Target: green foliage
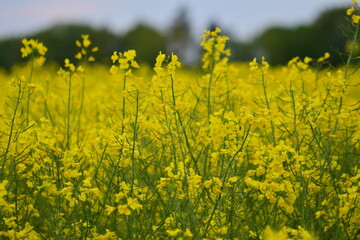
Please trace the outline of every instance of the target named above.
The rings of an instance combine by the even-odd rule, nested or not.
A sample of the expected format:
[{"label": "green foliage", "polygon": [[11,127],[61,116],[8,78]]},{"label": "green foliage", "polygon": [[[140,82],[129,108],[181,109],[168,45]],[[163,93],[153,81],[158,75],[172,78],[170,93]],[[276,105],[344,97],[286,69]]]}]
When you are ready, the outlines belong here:
[{"label": "green foliage", "polygon": [[165,51],[165,40],[163,36],[157,31],[153,28],[144,24],[139,24],[127,33],[124,38],[125,44],[127,49],[136,49],[138,58],[145,62],[149,63],[154,64],[154,60],[160,51]]},{"label": "green foliage", "polygon": [[344,15],[345,9],[336,9],[325,12],[313,23],[309,25],[302,25],[294,28],[278,27],[274,27],[270,28],[257,38],[255,39],[254,44],[268,57],[272,64],[283,64],[290,60],[294,56],[299,56],[301,59],[307,56],[317,58],[322,56],[324,52],[329,51],[333,57],[332,60],[333,64],[337,65],[342,63],[341,59],[338,53],[344,52],[346,40],[342,28],[347,24]]}]

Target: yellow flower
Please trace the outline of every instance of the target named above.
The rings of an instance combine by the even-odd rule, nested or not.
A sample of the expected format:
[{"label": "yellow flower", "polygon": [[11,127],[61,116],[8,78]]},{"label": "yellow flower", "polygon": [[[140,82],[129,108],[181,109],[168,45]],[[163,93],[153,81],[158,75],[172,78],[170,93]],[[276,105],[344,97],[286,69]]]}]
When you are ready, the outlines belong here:
[{"label": "yellow flower", "polygon": [[126,204],[124,205],[119,205],[117,209],[118,209],[118,213],[122,215],[131,215],[131,211]]},{"label": "yellow flower", "polygon": [[117,51],[114,51],[113,55],[111,57],[112,62],[115,63],[119,58]]},{"label": "yellow flower", "polygon": [[261,63],[262,67],[262,71],[266,72],[269,68],[269,65],[267,61],[266,61],[264,56],[262,56],[262,65]]},{"label": "yellow flower", "polygon": [[112,212],[116,210],[116,208],[112,206],[106,205],[105,212],[105,214],[109,216]]},{"label": "yellow flower", "polygon": [[355,12],[355,8],[354,7],[350,7],[352,8],[347,9],[346,14],[350,16],[351,15]]},{"label": "yellow flower", "polygon": [[139,68],[139,66],[135,60],[134,59],[136,55],[136,51],[134,50],[127,50],[129,51],[125,51],[123,54],[115,51],[111,57],[113,64],[110,69],[111,74],[115,74],[119,71],[117,70],[120,69],[124,70],[125,76],[131,76],[132,74],[131,68]]},{"label": "yellow flower", "polygon": [[70,72],[75,72],[76,68],[74,64],[70,63],[70,61],[67,57],[64,61],[65,65],[64,64],[65,68],[68,68],[68,70],[72,71]]},{"label": "yellow flower", "polygon": [[137,62],[133,60],[131,62],[131,67],[135,68],[139,68],[139,66]]},{"label": "yellow flower", "polygon": [[326,52],[323,57],[318,58],[318,62],[322,62],[325,61],[325,60],[330,58],[330,53],[328,52]]},{"label": "yellow flower", "polygon": [[80,36],[83,38],[83,45],[86,49],[89,45],[90,47],[91,41],[89,39],[89,35],[88,34],[84,34]]},{"label": "yellow flower", "polygon": [[75,41],[76,46],[80,48],[80,51],[74,57],[80,60],[84,58],[88,61],[91,62],[95,61],[95,59],[93,56],[89,56],[88,53],[89,52],[96,52],[100,49],[98,47],[94,47],[89,51],[87,48],[91,45],[91,41],[89,39],[89,35],[87,34],[81,34],[82,42],[78,40]]},{"label": "yellow flower", "polygon": [[172,237],[176,237],[178,234],[179,233],[183,232],[179,229],[175,229],[175,230],[168,229],[167,231],[166,229],[166,234],[167,232],[168,236]]},{"label": "yellow flower", "polygon": [[186,237],[192,238],[193,236],[193,235],[189,228],[187,228],[183,234],[185,238]]},{"label": "yellow flower", "polygon": [[85,71],[83,67],[80,65],[77,67],[77,71],[81,73],[83,73]]},{"label": "yellow flower", "polygon": [[228,228],[229,227],[224,226],[220,228],[219,228],[217,232],[222,235],[223,235],[227,234]]},{"label": "yellow flower", "polygon": [[165,59],[166,55],[161,53],[160,51],[159,54],[156,59],[155,67],[161,67],[163,62]]},{"label": "yellow flower", "polygon": [[133,210],[141,210],[143,207],[138,201],[137,199],[133,198],[128,198],[127,201],[129,207]]},{"label": "yellow flower", "polygon": [[258,68],[257,58],[255,57],[252,62],[249,63],[250,69],[252,71],[256,71]]},{"label": "yellow flower", "polygon": [[320,218],[321,216],[325,215],[325,212],[323,211],[317,211],[315,214],[316,219]]},{"label": "yellow flower", "polygon": [[227,180],[231,183],[237,182],[238,181],[238,177],[235,176],[230,178]]},{"label": "yellow flower", "polygon": [[43,66],[46,60],[47,59],[43,56],[38,56],[40,57],[36,57],[35,60],[35,64],[40,67],[41,66]]},{"label": "yellow flower", "polygon": [[257,236],[258,235],[254,232],[250,230],[249,233],[250,237],[252,238],[256,238]]},{"label": "yellow flower", "polygon": [[304,59],[304,63],[307,64],[311,62],[312,60],[313,59],[309,57],[305,57]]},{"label": "yellow flower", "polygon": [[117,66],[113,65],[112,65],[110,69],[110,73],[112,74],[116,74],[117,73],[119,68]]},{"label": "yellow flower", "polygon": [[288,237],[286,232],[282,231],[274,231],[268,226],[267,226],[264,231],[263,234],[263,239],[266,240],[291,240]]},{"label": "yellow flower", "polygon": [[182,64],[178,61],[178,57],[176,55],[172,54],[171,58],[171,62],[169,63],[167,67],[169,75],[170,74],[174,74],[176,69],[177,67],[178,69],[181,65]]},{"label": "yellow flower", "polygon": [[80,47],[81,49],[82,45],[81,42],[79,40],[75,40],[77,41],[75,42],[77,47]]},{"label": "yellow flower", "polygon": [[129,50],[125,52],[124,53],[124,57],[128,60],[133,60],[136,56],[136,51],[134,50]]},{"label": "yellow flower", "polygon": [[91,178],[89,177],[88,177],[84,180],[83,181],[83,186],[87,187],[91,187],[92,186],[91,182]]},{"label": "yellow flower", "polygon": [[38,40],[31,39],[29,40],[25,38],[25,39],[22,40],[23,47],[20,49],[21,55],[22,53],[22,58],[29,57],[27,56],[32,55],[34,58],[35,64],[38,66],[42,66],[46,60],[44,56],[46,54],[47,50],[43,43],[39,42],[38,41]]},{"label": "yellow flower", "polygon": [[75,58],[80,59],[78,60],[82,59],[82,55],[79,51],[75,56]]},{"label": "yellow flower", "polygon": [[209,188],[211,186],[212,182],[212,180],[208,180],[204,182],[204,186],[207,188]]},{"label": "yellow flower", "polygon": [[360,16],[358,15],[353,15],[352,17],[352,21],[354,24],[358,24],[360,19]]},{"label": "yellow flower", "polygon": [[6,185],[7,185],[9,181],[7,180],[5,180],[1,182],[0,185],[0,198],[1,198],[7,194]]}]

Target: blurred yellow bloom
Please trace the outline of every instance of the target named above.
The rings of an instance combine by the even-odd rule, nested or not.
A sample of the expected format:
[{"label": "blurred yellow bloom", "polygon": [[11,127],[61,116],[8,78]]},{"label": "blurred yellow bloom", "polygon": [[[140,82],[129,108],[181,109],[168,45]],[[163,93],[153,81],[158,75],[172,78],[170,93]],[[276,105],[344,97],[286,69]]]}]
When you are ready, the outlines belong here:
[{"label": "blurred yellow bloom", "polygon": [[134,50],[129,50],[125,52],[124,53],[124,57],[128,60],[133,60],[136,56],[136,51]]},{"label": "blurred yellow bloom", "polygon": [[22,42],[23,46],[20,50],[20,51],[22,54],[22,59],[31,55],[33,58],[34,62],[36,66],[41,66],[45,63],[46,59],[44,56],[46,54],[47,50],[43,43],[39,42],[38,40],[30,39],[23,39]]},{"label": "blurred yellow bloom", "polygon": [[80,50],[75,56],[75,58],[80,60],[83,59],[88,60],[86,61],[91,62],[95,61],[95,57],[88,54],[89,52],[93,53],[98,51],[99,49],[98,47],[94,47],[90,49],[88,49],[91,44],[91,42],[88,34],[83,34],[81,35],[82,41],[76,40],[75,42],[76,46],[80,48]]},{"label": "blurred yellow bloom", "polygon": [[131,215],[131,211],[128,207],[127,205],[119,205],[117,209],[119,214],[122,215]]},{"label": "blurred yellow bloom", "polygon": [[83,40],[83,46],[86,48],[90,46],[91,42],[89,39],[89,35],[87,34],[82,34],[81,36]]},{"label": "blurred yellow bloom", "polygon": [[352,15],[352,21],[354,24],[358,24],[360,19],[360,16],[358,15]]},{"label": "blurred yellow bloom", "polygon": [[322,62],[330,58],[330,53],[329,52],[325,52],[324,56],[323,56],[319,58],[318,57],[318,62]]},{"label": "blurred yellow bloom", "polygon": [[350,7],[352,8],[347,9],[346,14],[350,16],[351,15],[355,12],[355,8],[354,7]]},{"label": "blurred yellow bloom", "polygon": [[106,205],[105,211],[106,215],[109,215],[116,210],[116,208],[112,206]]},{"label": "blurred yellow bloom", "polygon": [[80,59],[78,60],[82,59],[82,55],[81,52],[78,52],[75,56],[75,58]]},{"label": "blurred yellow bloom", "polygon": [[304,58],[304,63],[308,64],[309,63],[313,60],[311,59],[313,58],[307,57]]},{"label": "blurred yellow bloom", "polygon": [[249,63],[250,69],[252,71],[256,71],[258,69],[258,65],[256,57]]},{"label": "blurred yellow bloom", "polygon": [[141,210],[143,207],[138,201],[137,199],[133,198],[128,198],[127,201],[128,206],[133,210]]},{"label": "blurred yellow bloom", "polygon": [[173,229],[175,230],[168,229],[167,231],[166,229],[166,234],[167,232],[168,236],[172,237],[176,237],[178,234],[182,232],[180,229]]},{"label": "blurred yellow bloom", "polygon": [[184,237],[187,237],[192,238],[193,236],[193,235],[189,228],[187,228],[184,233]]},{"label": "blurred yellow bloom", "polygon": [[231,183],[237,182],[238,181],[238,177],[235,176],[230,178],[227,180]]},{"label": "blurred yellow bloom", "polygon": [[267,226],[264,231],[262,236],[264,240],[290,240],[290,239],[285,231],[276,231],[272,230],[269,226]]}]

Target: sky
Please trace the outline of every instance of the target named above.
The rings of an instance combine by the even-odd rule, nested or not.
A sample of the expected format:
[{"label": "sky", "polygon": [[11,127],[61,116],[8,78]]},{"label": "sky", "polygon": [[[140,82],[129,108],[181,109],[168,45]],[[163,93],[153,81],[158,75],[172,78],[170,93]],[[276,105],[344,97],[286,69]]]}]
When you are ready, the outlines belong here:
[{"label": "sky", "polygon": [[285,26],[291,26],[310,23],[323,11],[335,7],[352,5],[352,0],[0,0],[0,38],[6,38],[16,36],[22,36],[43,30],[55,24],[66,23],[86,23],[98,28],[105,27],[117,33],[124,33],[140,22],[148,24],[162,31],[170,26],[181,7],[187,9],[193,35],[200,37],[209,24],[215,22],[222,28],[232,33],[234,38],[242,40],[249,40],[267,27],[276,25]]}]

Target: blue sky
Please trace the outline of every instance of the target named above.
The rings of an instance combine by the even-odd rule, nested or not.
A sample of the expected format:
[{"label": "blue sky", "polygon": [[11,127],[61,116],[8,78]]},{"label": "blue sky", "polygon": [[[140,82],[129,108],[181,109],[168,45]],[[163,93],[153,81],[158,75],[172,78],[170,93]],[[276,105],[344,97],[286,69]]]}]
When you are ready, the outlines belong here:
[{"label": "blue sky", "polygon": [[236,38],[245,40],[250,38],[268,26],[275,25],[290,26],[313,21],[320,12],[336,6],[351,6],[352,0],[235,0],[110,0],[0,0],[0,38],[22,35],[38,31],[55,24],[73,22],[88,23],[96,27],[106,27],[116,32],[122,32],[126,31],[139,22],[145,22],[161,30],[169,26],[175,16],[178,9],[182,7],[187,7],[194,36],[200,36],[210,22],[215,22],[225,29],[231,31]]}]

